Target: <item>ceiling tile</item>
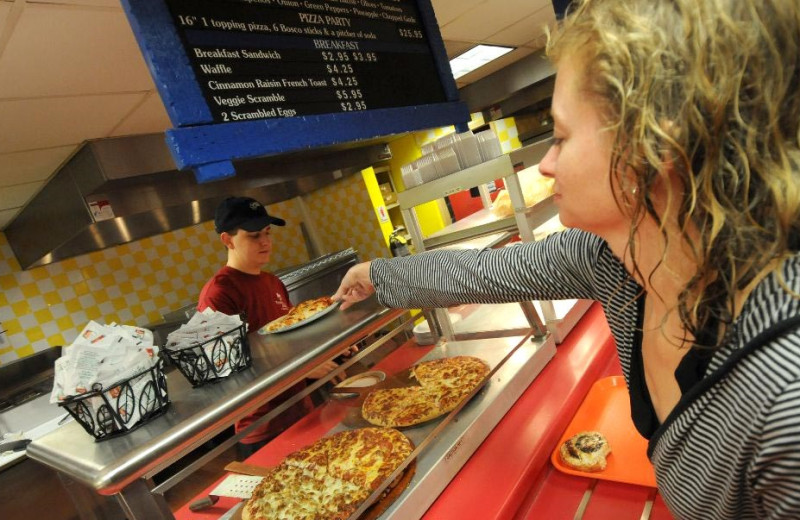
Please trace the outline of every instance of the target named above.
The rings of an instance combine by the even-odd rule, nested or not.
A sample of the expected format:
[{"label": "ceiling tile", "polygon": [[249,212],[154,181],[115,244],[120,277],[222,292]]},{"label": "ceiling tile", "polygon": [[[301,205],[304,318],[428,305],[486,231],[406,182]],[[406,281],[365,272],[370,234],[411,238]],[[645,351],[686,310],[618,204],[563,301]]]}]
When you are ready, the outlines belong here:
[{"label": "ceiling tile", "polygon": [[5,154],[0,154],[0,186],[5,186],[45,180],[49,178],[55,171],[76,149],[77,145],[70,145],[53,148]]},{"label": "ceiling tile", "polygon": [[4,1],[0,1],[0,32],[1,34],[7,17],[11,9],[11,3]]},{"label": "ceiling tile", "polygon": [[465,52],[475,46],[475,44],[471,42],[464,42],[449,40],[444,41],[445,48],[449,59],[452,59],[461,54]]},{"label": "ceiling tile", "polygon": [[140,93],[112,95],[30,99],[7,101],[0,100],[0,154],[11,152],[53,147],[71,144],[77,144],[87,139],[107,137],[111,131],[125,115],[131,112],[141,97]]},{"label": "ceiling tile", "polygon": [[484,1],[451,22],[441,27],[443,39],[451,40],[480,42],[521,20],[520,19],[538,11],[550,3],[550,0],[515,0],[511,1]]},{"label": "ceiling tile", "polygon": [[32,197],[39,191],[45,182],[35,182],[12,186],[8,186],[0,188],[0,209],[18,208],[23,206]]},{"label": "ceiling tile", "polygon": [[546,39],[541,38],[545,33],[545,26],[549,25],[555,22],[555,14],[552,6],[548,6],[527,17],[524,18],[499,32],[487,38],[486,42],[501,45],[521,46],[526,45],[540,48],[544,45],[537,42],[546,42]]},{"label": "ceiling tile", "polygon": [[51,4],[26,4],[0,60],[0,99],[116,92],[144,91],[154,89],[153,83],[122,9],[81,8]]},{"label": "ceiling tile", "polygon": [[119,136],[137,134],[162,132],[173,127],[159,96],[154,90],[144,95],[147,98],[111,132],[111,136]]},{"label": "ceiling tile", "polygon": [[433,6],[437,21],[440,27],[449,23],[481,3],[487,0],[433,0],[432,4]]},{"label": "ceiling tile", "polygon": [[20,208],[16,208],[14,209],[0,210],[0,229],[5,229],[6,227],[20,211]]}]

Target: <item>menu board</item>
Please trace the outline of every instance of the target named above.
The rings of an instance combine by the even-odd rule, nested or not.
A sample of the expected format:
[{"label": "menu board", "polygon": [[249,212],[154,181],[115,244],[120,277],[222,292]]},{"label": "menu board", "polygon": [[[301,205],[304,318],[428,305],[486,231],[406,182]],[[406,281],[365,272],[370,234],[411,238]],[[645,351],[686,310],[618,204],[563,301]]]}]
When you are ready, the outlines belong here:
[{"label": "menu board", "polygon": [[408,0],[166,0],[172,17],[215,122],[229,122],[431,104],[446,101],[415,1]]},{"label": "menu board", "polygon": [[179,169],[193,168],[199,183],[235,175],[234,160],[339,144],[454,124],[466,126],[470,111],[460,101],[430,0],[120,0],[174,128],[166,131],[166,139]]}]

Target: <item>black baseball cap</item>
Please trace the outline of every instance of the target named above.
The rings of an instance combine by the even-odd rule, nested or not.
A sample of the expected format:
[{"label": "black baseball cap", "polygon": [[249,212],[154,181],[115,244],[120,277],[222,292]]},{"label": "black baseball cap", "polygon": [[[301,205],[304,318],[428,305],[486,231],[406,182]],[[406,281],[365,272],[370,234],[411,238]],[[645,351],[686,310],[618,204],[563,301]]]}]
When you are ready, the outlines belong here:
[{"label": "black baseball cap", "polygon": [[272,224],[280,226],[285,226],[285,220],[269,215],[263,205],[254,199],[246,197],[228,197],[217,207],[215,215],[215,229],[217,233],[221,233],[230,231],[239,228],[249,231],[259,231],[265,227]]}]

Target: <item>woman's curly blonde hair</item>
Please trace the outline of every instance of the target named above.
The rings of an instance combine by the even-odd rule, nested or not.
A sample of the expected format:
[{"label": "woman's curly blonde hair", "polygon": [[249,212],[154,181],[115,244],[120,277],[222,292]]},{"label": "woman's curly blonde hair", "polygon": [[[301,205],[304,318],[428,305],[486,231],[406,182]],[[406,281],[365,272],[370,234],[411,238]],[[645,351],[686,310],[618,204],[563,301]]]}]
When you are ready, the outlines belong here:
[{"label": "woman's curly blonde hair", "polygon": [[664,225],[650,197],[651,189],[661,175],[678,175],[683,189],[668,198],[677,205],[678,223],[698,267],[679,297],[678,310],[683,326],[695,336],[716,323],[723,334],[736,312],[734,296],[769,266],[798,250],[800,233],[800,160],[800,0],[578,0],[548,41],[548,54],[556,65],[562,57],[576,55],[585,67],[585,88],[599,99],[599,107],[616,137],[610,166],[614,184],[630,186],[630,171],[635,173],[636,191],[631,197],[633,223],[629,243],[632,249],[637,217],[647,214],[656,219],[667,239]]}]

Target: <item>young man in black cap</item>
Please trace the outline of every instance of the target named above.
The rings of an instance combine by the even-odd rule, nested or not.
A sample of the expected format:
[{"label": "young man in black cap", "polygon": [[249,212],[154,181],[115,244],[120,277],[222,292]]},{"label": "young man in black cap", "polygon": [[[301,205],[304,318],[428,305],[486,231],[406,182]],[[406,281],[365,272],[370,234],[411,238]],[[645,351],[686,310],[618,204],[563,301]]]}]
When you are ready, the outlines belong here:
[{"label": "young man in black cap", "polygon": [[[269,322],[286,314],[291,306],[287,289],[278,277],[260,269],[269,261],[272,250],[271,225],[285,226],[283,219],[269,215],[263,205],[254,199],[245,197],[229,197],[218,206],[215,216],[215,228],[228,252],[227,263],[204,286],[199,297],[198,310],[208,308],[231,315],[246,314],[249,332],[254,332]],[[245,457],[255,451],[311,410],[311,399],[307,397],[278,416],[241,439],[240,454]],[[252,415],[237,422],[235,429],[237,433],[289,397],[306,387],[302,381],[260,408]],[[318,367],[307,376],[312,379],[323,377],[338,366],[332,360]]]},{"label": "young man in black cap", "polygon": [[215,229],[228,252],[227,263],[206,283],[201,292],[198,305],[200,311],[207,307],[231,315],[246,313],[249,332],[254,332],[267,323],[287,313],[291,306],[286,288],[277,276],[260,270],[269,261],[272,250],[271,225],[284,226],[285,220],[269,215],[263,205],[254,199],[243,197],[228,197],[217,207],[215,218]]}]

